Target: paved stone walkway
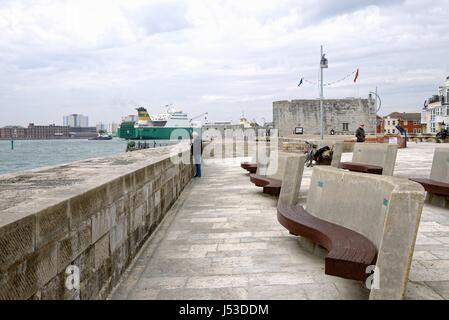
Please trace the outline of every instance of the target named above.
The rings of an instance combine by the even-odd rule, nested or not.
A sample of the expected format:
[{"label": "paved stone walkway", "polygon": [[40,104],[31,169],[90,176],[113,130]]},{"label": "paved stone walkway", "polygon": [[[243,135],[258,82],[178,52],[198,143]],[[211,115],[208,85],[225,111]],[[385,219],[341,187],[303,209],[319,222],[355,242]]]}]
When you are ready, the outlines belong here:
[{"label": "paved stone walkway", "polygon": [[[302,248],[297,238],[290,235],[276,220],[276,198],[264,194],[250,183],[247,174],[239,167],[240,159],[228,159],[224,161],[216,161],[203,167],[204,177],[193,181],[174,206],[154,237],[147,242],[140,255],[124,276],[123,281],[111,295],[111,299],[367,299],[369,293],[362,283],[325,275],[323,259],[310,254]],[[426,205],[423,214],[407,294],[408,299],[449,299],[449,211]],[[399,151],[395,176],[429,176],[435,144],[412,144],[408,149]],[[301,190],[302,197],[306,196],[312,170],[306,169]],[[352,154],[345,154],[343,160],[349,160]]]}]

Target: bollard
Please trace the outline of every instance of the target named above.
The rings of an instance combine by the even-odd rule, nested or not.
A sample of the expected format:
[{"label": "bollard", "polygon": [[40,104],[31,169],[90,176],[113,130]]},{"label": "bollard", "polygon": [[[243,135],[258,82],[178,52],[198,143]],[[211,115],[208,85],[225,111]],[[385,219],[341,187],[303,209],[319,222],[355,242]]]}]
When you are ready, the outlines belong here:
[{"label": "bollard", "polygon": [[11,140],[11,150],[14,150],[14,140]]}]

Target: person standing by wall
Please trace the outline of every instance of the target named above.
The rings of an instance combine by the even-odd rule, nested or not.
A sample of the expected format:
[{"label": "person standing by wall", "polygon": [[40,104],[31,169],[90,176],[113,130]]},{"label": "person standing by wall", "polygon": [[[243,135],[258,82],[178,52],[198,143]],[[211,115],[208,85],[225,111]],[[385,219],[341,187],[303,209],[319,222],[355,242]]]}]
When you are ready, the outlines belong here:
[{"label": "person standing by wall", "polygon": [[195,165],[195,176],[193,177],[201,177],[201,173],[202,143],[201,138],[198,134],[197,132],[193,132],[192,137],[192,149],[193,161]]},{"label": "person standing by wall", "polygon": [[356,130],[356,134],[357,142],[361,143],[365,142],[365,137],[364,124],[360,124],[359,128]]}]

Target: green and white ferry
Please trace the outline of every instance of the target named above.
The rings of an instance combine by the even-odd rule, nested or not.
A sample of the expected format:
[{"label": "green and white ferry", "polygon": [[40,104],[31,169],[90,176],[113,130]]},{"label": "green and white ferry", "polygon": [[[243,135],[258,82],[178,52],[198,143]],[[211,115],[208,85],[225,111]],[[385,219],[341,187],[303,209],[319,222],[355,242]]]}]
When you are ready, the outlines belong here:
[{"label": "green and white ferry", "polygon": [[[188,115],[180,110],[176,110],[172,108],[168,109],[166,113],[153,116],[150,116],[145,108],[141,107],[137,109],[138,113],[138,119],[137,123],[128,121],[126,122],[122,122],[117,132],[117,137],[128,140],[141,140],[147,142],[151,146],[162,146],[176,143],[182,140],[190,139],[195,130],[201,137],[201,122],[193,121],[196,118],[201,117],[199,116],[189,120]],[[202,114],[207,116],[207,113]]]}]

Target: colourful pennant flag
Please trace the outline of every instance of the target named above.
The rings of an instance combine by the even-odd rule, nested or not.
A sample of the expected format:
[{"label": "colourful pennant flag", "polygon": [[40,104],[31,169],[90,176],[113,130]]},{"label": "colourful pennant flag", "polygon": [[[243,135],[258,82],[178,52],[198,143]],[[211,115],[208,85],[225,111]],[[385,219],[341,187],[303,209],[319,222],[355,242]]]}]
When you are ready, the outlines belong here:
[{"label": "colourful pennant flag", "polygon": [[357,69],[354,80],[354,83],[356,83],[359,77],[359,69]]}]

